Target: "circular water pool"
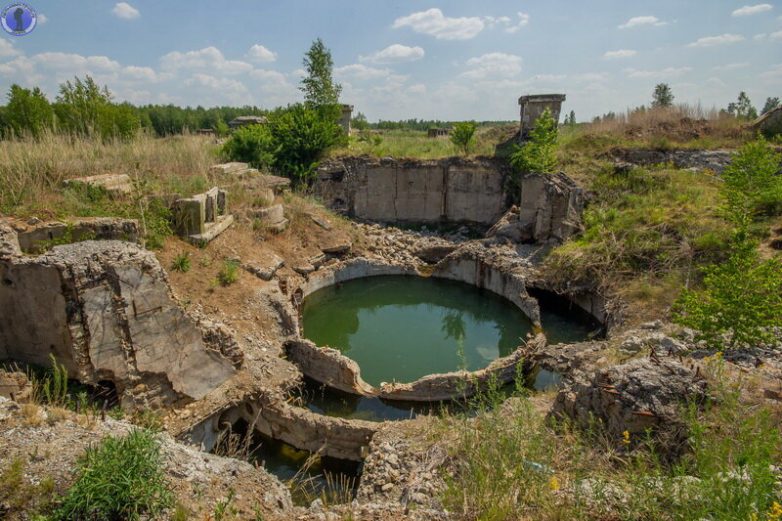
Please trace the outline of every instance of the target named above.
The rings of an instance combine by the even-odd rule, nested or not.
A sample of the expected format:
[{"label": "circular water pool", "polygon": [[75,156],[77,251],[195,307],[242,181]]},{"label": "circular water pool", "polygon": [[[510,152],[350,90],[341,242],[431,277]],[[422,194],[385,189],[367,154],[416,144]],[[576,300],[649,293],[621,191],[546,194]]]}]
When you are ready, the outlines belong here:
[{"label": "circular water pool", "polygon": [[531,321],[510,302],[492,293],[464,283],[441,279],[406,276],[380,276],[353,280],[321,289],[305,298],[302,311],[303,334],[318,345],[336,348],[359,364],[363,380],[376,387],[383,382],[410,382],[426,375],[464,369],[471,371],[483,368],[495,359],[512,353],[534,329]]}]

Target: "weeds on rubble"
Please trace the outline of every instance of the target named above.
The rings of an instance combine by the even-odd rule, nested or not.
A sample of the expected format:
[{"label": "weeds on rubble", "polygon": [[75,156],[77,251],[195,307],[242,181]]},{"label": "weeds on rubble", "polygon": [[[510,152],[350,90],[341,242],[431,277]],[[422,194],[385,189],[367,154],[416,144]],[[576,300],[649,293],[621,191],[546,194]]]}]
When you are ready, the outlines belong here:
[{"label": "weeds on rubble", "polygon": [[682,405],[682,416],[689,430],[688,448],[680,459],[672,460],[648,439],[635,439],[627,433],[619,439],[611,439],[597,422],[587,429],[548,421],[524,395],[502,404],[488,393],[478,397],[484,411],[477,416],[457,415],[443,417],[434,432],[448,437],[451,463],[443,473],[447,486],[442,495],[443,504],[460,519],[479,520],[533,519],[546,520],[578,519],[658,520],[771,520],[782,491],[782,433],[780,429],[782,410],[765,402],[746,403],[742,383],[731,380],[725,373],[717,356],[704,365],[704,373],[709,381],[713,400],[701,407]]},{"label": "weeds on rubble", "polygon": [[191,267],[191,262],[189,253],[185,252],[177,255],[172,262],[172,270],[182,273],[185,273],[189,271]]},{"label": "weeds on rubble", "polygon": [[56,497],[54,480],[50,477],[46,477],[37,483],[31,482],[25,477],[26,463],[24,457],[19,456],[12,458],[6,467],[0,469],[0,517],[5,516],[11,519],[18,515],[24,514],[28,518],[34,518],[49,511]]},{"label": "weeds on rubble", "polygon": [[225,499],[219,500],[216,504],[213,511],[213,517],[214,521],[226,521],[226,515],[235,516],[238,512],[231,504],[235,497],[235,490],[231,487]]},{"label": "weeds on rubble", "polygon": [[217,280],[221,286],[228,286],[236,282],[239,276],[239,263],[233,260],[225,260],[223,265],[217,276]]},{"label": "weeds on rubble", "polygon": [[118,519],[134,521],[142,518],[153,518],[172,505],[172,495],[166,482],[162,464],[159,442],[149,430],[133,430],[126,437],[105,437],[97,446],[88,448],[78,462],[75,481],[52,516],[52,520],[90,519],[107,521]]},{"label": "weeds on rubble", "polygon": [[[243,433],[233,432],[232,426],[221,431],[218,435],[213,452],[216,455],[224,457],[239,459],[243,461],[249,461],[253,452],[253,437],[251,432]],[[251,425],[250,431],[253,429]]]}]

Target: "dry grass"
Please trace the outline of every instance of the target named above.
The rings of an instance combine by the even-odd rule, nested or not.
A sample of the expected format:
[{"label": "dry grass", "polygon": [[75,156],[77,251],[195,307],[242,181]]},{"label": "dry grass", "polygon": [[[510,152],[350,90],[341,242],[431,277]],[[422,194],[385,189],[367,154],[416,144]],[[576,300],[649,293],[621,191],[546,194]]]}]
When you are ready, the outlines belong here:
[{"label": "dry grass", "polygon": [[153,190],[158,193],[178,192],[188,195],[208,186],[211,181],[208,176],[208,167],[217,161],[217,147],[206,138],[193,136],[179,136],[159,139],[143,136],[131,141],[105,143],[99,140],[77,139],[55,135],[46,135],[40,141],[20,140],[0,140],[0,213],[22,216],[35,214],[41,217],[57,217],[74,211],[74,204],[69,199],[68,191],[63,189],[63,181],[69,178],[110,173],[132,175],[145,193]]},{"label": "dry grass", "polygon": [[581,153],[594,157],[614,147],[628,147],[662,149],[690,148],[695,149],[735,148],[752,138],[753,134],[744,121],[722,115],[715,109],[705,109],[699,105],[678,105],[674,107],[640,111],[629,111],[617,114],[614,118],[572,127],[564,127],[560,134],[563,156]]}]

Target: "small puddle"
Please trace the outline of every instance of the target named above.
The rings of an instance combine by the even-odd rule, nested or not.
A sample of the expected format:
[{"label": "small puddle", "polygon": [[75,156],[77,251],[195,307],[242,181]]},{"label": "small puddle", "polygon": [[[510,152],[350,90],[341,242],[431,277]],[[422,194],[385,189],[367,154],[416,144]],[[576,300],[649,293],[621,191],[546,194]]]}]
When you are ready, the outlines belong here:
[{"label": "small puddle", "polygon": [[328,416],[379,422],[379,421],[412,419],[421,414],[437,414],[445,405],[441,403],[432,403],[393,401],[389,401],[374,397],[363,397],[343,392],[318,383],[306,377],[296,397],[303,406],[316,413]]},{"label": "small puddle", "polygon": [[[254,432],[249,449],[248,461],[263,467],[289,487],[294,503],[300,506],[307,506],[317,499],[321,499],[324,504],[349,503],[354,499],[363,466],[362,462],[317,456],[305,450],[298,449],[288,443]],[[232,425],[232,433],[246,433],[248,425],[243,419]]]}]

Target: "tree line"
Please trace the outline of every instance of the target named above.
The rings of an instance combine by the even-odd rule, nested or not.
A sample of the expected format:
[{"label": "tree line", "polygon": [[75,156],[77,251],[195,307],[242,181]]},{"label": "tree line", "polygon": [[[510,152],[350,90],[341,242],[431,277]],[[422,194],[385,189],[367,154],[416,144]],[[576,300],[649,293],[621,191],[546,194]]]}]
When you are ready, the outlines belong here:
[{"label": "tree line", "polygon": [[106,86],[100,87],[89,75],[82,79],[77,77],[60,85],[55,101],[50,101],[39,87],[29,89],[15,84],[11,86],[7,94],[7,104],[0,107],[0,137],[6,138],[30,136],[38,138],[47,132],[126,139],[143,130],[161,137],[201,129],[210,129],[220,135],[227,134],[228,122],[240,115],[265,115],[268,111],[255,106],[233,107],[228,106],[208,108],[200,107],[180,107],[173,105],[151,105],[136,106],[129,103],[117,103]]}]

